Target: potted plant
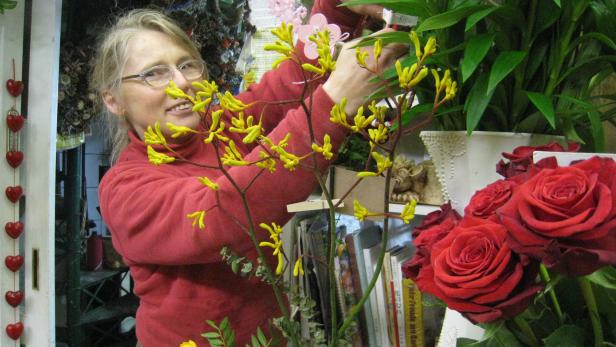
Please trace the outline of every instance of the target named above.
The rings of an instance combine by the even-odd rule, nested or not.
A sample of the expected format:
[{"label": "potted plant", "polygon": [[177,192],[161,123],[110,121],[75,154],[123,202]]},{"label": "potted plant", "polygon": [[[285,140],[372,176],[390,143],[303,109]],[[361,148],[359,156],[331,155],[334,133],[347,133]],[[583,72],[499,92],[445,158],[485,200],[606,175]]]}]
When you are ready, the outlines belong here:
[{"label": "potted plant", "polygon": [[[598,96],[593,93],[614,70],[616,41],[616,24],[609,18],[616,9],[616,2],[603,0],[574,1],[570,0],[511,0],[489,1],[473,0],[453,1],[433,0],[389,1],[357,0],[346,4],[378,3],[404,14],[417,16],[418,24],[415,30],[422,36],[435,36],[440,46],[439,52],[433,56],[433,62],[444,69],[449,68],[460,85],[460,92],[448,107],[442,108],[435,120],[435,126],[442,130],[465,130],[469,133],[475,130],[523,132],[561,135],[601,152],[603,146],[602,122],[613,118],[616,113],[614,94]],[[430,102],[433,92],[430,87],[418,91],[422,103],[416,107],[418,111],[424,109],[423,103]],[[391,36],[392,40],[410,40],[399,35]],[[412,64],[416,57],[411,55],[406,64]]]}]

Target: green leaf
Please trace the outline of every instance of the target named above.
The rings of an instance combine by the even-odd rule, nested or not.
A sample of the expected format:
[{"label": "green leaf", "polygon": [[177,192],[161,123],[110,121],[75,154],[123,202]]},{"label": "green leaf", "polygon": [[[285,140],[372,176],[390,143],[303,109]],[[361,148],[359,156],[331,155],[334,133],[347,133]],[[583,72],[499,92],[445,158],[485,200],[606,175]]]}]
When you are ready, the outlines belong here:
[{"label": "green leaf", "polygon": [[581,144],[585,144],[586,143],[579,135],[573,126],[573,125],[570,120],[571,119],[564,118],[563,121],[563,130],[565,135],[568,139],[568,141],[572,141],[577,142]]},{"label": "green leaf", "polygon": [[583,347],[585,338],[585,330],[575,325],[564,325],[559,328],[543,340],[545,344],[545,347],[560,347],[564,346],[571,347]]},{"label": "green leaf", "polygon": [[485,57],[492,45],[495,35],[496,34],[483,34],[472,37],[468,42],[465,48],[461,66],[462,78],[464,83],[469,78]]},{"label": "green leaf", "polygon": [[584,59],[580,61],[576,61],[576,65],[572,67],[561,75],[557,82],[557,85],[561,83],[572,74],[577,78],[581,77],[576,72],[581,69],[586,68],[584,67],[591,66],[600,67],[599,63],[600,64],[606,62],[612,63],[616,63],[616,55],[603,55],[601,56],[596,56],[592,58]]},{"label": "green leaf", "polygon": [[586,33],[577,38],[569,45],[569,49],[567,53],[569,53],[573,50],[578,48],[581,43],[587,40],[594,40],[600,42],[608,48],[612,50],[616,50],[616,43],[606,35],[602,33],[596,32],[589,32],[591,33]]},{"label": "green leaf", "polygon": [[616,21],[613,20],[614,14],[616,11],[616,4],[612,1],[593,1],[590,3],[590,7],[594,15],[594,18],[596,22],[597,30],[611,37],[611,39],[616,41]]},{"label": "green leaf", "polygon": [[465,102],[464,109],[466,116],[467,134],[471,134],[473,130],[477,127],[492,97],[493,92],[487,92],[488,76],[487,74],[482,74],[470,90]]},{"label": "green leaf", "polygon": [[242,276],[246,276],[250,274],[251,274],[252,270],[253,270],[254,266],[252,262],[247,261],[247,262],[242,265],[241,274]]},{"label": "green leaf", "polygon": [[252,347],[260,347],[259,343],[257,339],[253,334],[251,337],[251,339]]},{"label": "green leaf", "polygon": [[489,83],[486,91],[486,95],[492,92],[498,83],[499,83],[521,63],[526,56],[526,52],[520,51],[507,51],[499,54],[494,63],[490,72]]},{"label": "green leaf", "polygon": [[350,6],[361,5],[376,4],[381,5],[395,12],[410,15],[426,18],[430,16],[436,11],[425,1],[421,0],[350,0],[344,2],[339,6]]},{"label": "green leaf", "polygon": [[532,38],[534,39],[545,30],[551,28],[554,24],[560,17],[562,12],[561,8],[553,3],[549,2],[543,2],[537,6],[537,10],[535,18],[534,27],[532,34]]},{"label": "green leaf", "polygon": [[482,345],[477,341],[472,339],[466,338],[457,338],[456,343],[456,347],[476,347]]},{"label": "green leaf", "polygon": [[206,323],[209,325],[213,328],[217,330],[218,330],[218,327],[214,321],[210,320],[206,320]]},{"label": "green leaf", "polygon": [[554,3],[559,7],[563,7],[561,5],[561,1],[559,0],[554,0]]},{"label": "green leaf", "polygon": [[259,341],[262,345],[263,346],[267,346],[268,344],[267,338],[266,338],[264,334],[260,328],[257,328],[257,337]]},{"label": "green leaf", "polygon": [[352,48],[359,47],[373,46],[377,38],[381,38],[383,45],[386,45],[392,43],[398,43],[411,44],[410,36],[407,32],[401,31],[395,31],[393,32],[386,32],[371,36],[363,38],[356,44],[352,46]]},{"label": "green leaf", "polygon": [[208,339],[208,340],[213,339],[217,339],[219,338],[219,334],[216,332],[209,332],[201,334],[201,336]]},{"label": "green leaf", "polygon": [[[432,103],[423,103],[425,104],[420,104],[413,107],[405,112],[402,116],[402,126],[404,127],[410,123],[413,120],[419,116],[426,113],[431,112],[433,105]],[[392,125],[392,130],[397,129],[398,124],[397,122]]]},{"label": "green leaf", "polygon": [[431,30],[441,29],[449,27],[457,23],[461,20],[476,12],[484,10],[490,7],[488,6],[469,6],[455,9],[430,17],[426,19],[417,27],[416,31],[421,32]]},{"label": "green leaf", "polygon": [[467,19],[465,30],[465,32],[466,32],[472,29],[477,23],[478,22],[489,15],[499,7],[494,6],[483,10],[479,11],[470,15]]},{"label": "green leaf", "polygon": [[606,266],[586,276],[587,279],[594,283],[603,287],[608,288],[614,290],[616,289],[616,268],[610,266]]},{"label": "green leaf", "polygon": [[541,93],[532,92],[526,91],[526,94],[530,100],[544,116],[552,128],[552,129],[556,129],[555,118],[555,113],[551,98]]},{"label": "green leaf", "polygon": [[224,332],[224,331],[228,329],[229,325],[229,321],[228,317],[225,317],[220,324],[220,330]]},{"label": "green leaf", "polygon": [[593,139],[594,147],[594,152],[604,152],[605,144],[605,140],[603,127],[601,118],[601,114],[598,112],[588,112],[587,114],[590,122],[591,128],[591,134]]},{"label": "green leaf", "polygon": [[231,262],[231,269],[233,273],[237,274],[239,270],[239,268],[241,264],[241,260],[240,259],[236,259]]}]

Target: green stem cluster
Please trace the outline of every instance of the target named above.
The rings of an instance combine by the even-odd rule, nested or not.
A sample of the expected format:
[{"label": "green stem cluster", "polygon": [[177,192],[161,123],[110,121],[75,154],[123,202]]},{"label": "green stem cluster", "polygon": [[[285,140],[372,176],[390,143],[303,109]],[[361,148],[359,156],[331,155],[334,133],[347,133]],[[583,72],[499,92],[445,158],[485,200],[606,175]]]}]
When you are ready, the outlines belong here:
[{"label": "green stem cluster", "polygon": [[578,277],[577,281],[580,288],[586,304],[592,326],[594,338],[594,347],[600,347],[604,345],[604,340],[602,327],[600,317],[598,311],[596,300],[593,291],[592,286],[589,280],[583,277]]}]

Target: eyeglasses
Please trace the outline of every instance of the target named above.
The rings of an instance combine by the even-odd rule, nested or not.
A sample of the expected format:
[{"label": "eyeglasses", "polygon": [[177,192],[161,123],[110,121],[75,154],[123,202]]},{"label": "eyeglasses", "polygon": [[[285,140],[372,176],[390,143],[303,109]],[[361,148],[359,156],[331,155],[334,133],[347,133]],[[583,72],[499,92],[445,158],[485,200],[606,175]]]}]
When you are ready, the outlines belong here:
[{"label": "eyeglasses", "polygon": [[[122,82],[129,79],[140,79],[150,86],[156,88],[165,86],[173,79],[173,67],[166,65],[158,65],[147,69],[138,74],[121,77]],[[176,66],[178,71],[180,71],[186,80],[195,80],[203,77],[205,66],[203,60],[188,60]]]}]

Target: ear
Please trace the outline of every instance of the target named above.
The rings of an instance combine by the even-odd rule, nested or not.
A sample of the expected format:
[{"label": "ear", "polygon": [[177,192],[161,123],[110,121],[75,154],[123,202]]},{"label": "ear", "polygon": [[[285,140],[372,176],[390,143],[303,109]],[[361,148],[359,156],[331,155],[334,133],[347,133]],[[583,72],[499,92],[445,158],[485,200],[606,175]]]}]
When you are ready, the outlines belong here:
[{"label": "ear", "polygon": [[124,115],[125,111],[123,107],[118,98],[108,91],[104,91],[102,94],[103,101],[107,109],[112,113],[118,116],[120,116]]}]

